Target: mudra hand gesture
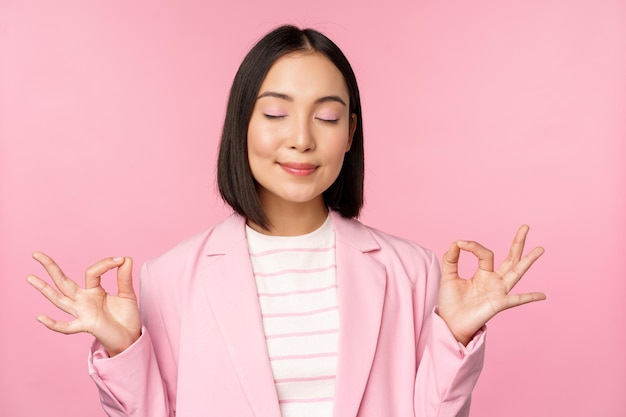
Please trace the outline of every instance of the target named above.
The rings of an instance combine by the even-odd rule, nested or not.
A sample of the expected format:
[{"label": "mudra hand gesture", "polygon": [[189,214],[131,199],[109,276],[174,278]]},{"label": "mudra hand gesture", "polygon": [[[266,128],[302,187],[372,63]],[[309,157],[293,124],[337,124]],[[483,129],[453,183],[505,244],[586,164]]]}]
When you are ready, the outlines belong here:
[{"label": "mudra hand gesture", "polygon": [[[132,258],[105,258],[87,269],[85,273],[85,288],[82,288],[64,274],[60,267],[48,256],[40,252],[35,252],[33,256],[45,269],[54,282],[58,291],[41,279],[33,275],[28,276],[27,281],[38,290],[53,304],[60,309],[72,315],[75,319],[68,322],[58,321],[44,315],[37,317],[40,322],[53,331],[68,334],[87,332],[95,336],[110,356],[119,354],[137,340],[141,333],[141,323],[137,300],[132,284]],[[117,276],[118,292],[116,296],[107,293],[100,284],[102,274],[117,267]]]},{"label": "mudra hand gesture", "polygon": [[[544,252],[543,248],[537,247],[522,257],[529,226],[523,225],[518,230],[507,257],[495,271],[494,268],[494,253],[474,241],[461,241],[453,242],[443,258],[438,313],[444,320],[457,340],[466,345],[477,331],[490,319],[503,310],[546,298],[545,294],[538,292],[518,294],[510,294],[510,292],[525,273]],[[461,251],[468,251],[478,258],[478,268],[471,279],[461,279],[458,274],[458,263]]]},{"label": "mudra hand gesture", "polygon": [[[466,345],[477,331],[490,319],[502,310],[547,298],[544,293],[536,292],[514,295],[509,293],[529,268],[544,252],[543,248],[537,247],[522,257],[528,226],[522,226],[517,232],[508,256],[494,272],[494,255],[490,250],[473,241],[454,241],[443,259],[438,312],[447,324],[456,339]],[[138,339],[141,333],[141,322],[136,297],[132,284],[132,258],[105,258],[87,269],[85,276],[85,288],[82,288],[64,274],[60,267],[49,256],[36,251],[33,256],[47,271],[59,291],[34,275],[29,275],[27,280],[51,302],[60,309],[74,316],[74,320],[67,322],[58,321],[46,316],[39,316],[38,320],[51,330],[66,334],[85,332],[92,333],[112,357],[119,354]],[[458,274],[458,261],[462,250],[474,254],[478,259],[478,268],[471,279],[461,279]],[[118,295],[107,294],[100,284],[102,274],[117,267]]]}]

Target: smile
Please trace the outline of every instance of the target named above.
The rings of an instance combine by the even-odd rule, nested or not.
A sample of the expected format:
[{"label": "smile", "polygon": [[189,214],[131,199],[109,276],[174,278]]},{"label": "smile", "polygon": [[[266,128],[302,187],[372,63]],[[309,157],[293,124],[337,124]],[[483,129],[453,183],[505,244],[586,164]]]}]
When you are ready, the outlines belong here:
[{"label": "smile", "polygon": [[278,163],[283,170],[290,174],[298,176],[307,176],[313,174],[316,170],[319,167],[313,164],[303,163],[287,162],[285,163]]}]

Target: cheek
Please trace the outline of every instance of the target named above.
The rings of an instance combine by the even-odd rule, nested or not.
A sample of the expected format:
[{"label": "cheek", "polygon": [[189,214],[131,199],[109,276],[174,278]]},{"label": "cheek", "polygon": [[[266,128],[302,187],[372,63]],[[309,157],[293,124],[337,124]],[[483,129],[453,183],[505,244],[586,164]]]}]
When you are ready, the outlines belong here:
[{"label": "cheek", "polygon": [[345,154],[350,148],[350,138],[349,134],[342,133],[337,134],[331,141],[332,145],[332,152],[336,157],[336,158],[341,160],[344,158]]},{"label": "cheek", "polygon": [[248,152],[250,157],[257,156],[266,156],[271,154],[275,150],[276,144],[276,134],[269,131],[266,127],[265,129],[252,121],[248,129],[247,142]]},{"label": "cheek", "polygon": [[345,157],[348,141],[347,137],[343,135],[336,137],[329,143],[333,144],[327,148],[327,160],[330,166],[332,166],[333,175],[338,175],[342,168]]}]

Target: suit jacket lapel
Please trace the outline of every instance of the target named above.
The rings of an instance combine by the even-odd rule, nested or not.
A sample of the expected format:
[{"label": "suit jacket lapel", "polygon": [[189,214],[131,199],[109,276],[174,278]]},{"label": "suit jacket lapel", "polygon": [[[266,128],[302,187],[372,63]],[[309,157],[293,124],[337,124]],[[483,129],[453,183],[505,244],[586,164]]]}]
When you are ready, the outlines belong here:
[{"label": "suit jacket lapel", "polygon": [[228,350],[244,391],[256,416],[281,417],[272,371],[269,363],[257,292],[245,236],[245,222],[240,216],[232,215],[214,229],[206,255],[218,257],[211,265],[209,274],[203,274],[202,278],[211,309]]},{"label": "suit jacket lapel", "polygon": [[384,301],[386,285],[386,269],[368,253],[379,249],[379,245],[368,230],[360,223],[342,218],[333,212],[333,222],[336,232],[336,249],[340,323],[339,338],[339,351],[334,411],[334,416],[349,417],[357,415],[372,365],[377,345]]},{"label": "suit jacket lapel", "polygon": [[[280,417],[280,410],[271,368],[269,362],[255,282],[245,236],[245,222],[240,216],[232,215],[214,228],[206,248],[207,264],[199,268],[200,279],[210,312],[214,317],[242,386],[255,415],[271,417]],[[380,248],[369,231],[357,221],[341,218],[338,214],[331,212],[336,233],[336,251],[340,325],[337,376],[334,411],[334,416],[349,417],[357,415],[372,365],[377,345],[386,288],[386,272],[384,267],[369,254]],[[203,332],[203,328],[195,328],[194,333]]]}]

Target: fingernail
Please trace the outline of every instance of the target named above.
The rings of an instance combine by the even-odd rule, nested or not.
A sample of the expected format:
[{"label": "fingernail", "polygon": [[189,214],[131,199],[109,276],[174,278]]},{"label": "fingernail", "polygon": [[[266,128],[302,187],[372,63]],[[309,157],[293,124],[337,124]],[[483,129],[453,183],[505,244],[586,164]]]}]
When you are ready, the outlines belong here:
[{"label": "fingernail", "polygon": [[458,240],[457,243],[460,244],[468,244],[469,242],[465,240]]},{"label": "fingernail", "polygon": [[114,256],[113,261],[118,262],[122,261],[125,258],[121,257],[115,257]]}]

